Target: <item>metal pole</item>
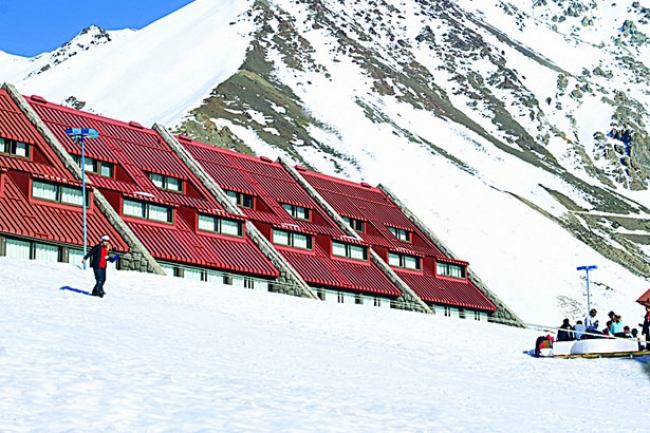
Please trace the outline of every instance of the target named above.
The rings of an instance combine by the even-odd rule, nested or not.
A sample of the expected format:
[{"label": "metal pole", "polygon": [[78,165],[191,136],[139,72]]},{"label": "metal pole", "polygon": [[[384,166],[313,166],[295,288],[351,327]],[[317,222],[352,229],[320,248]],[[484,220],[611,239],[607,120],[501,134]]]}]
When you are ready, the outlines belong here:
[{"label": "metal pole", "polygon": [[[83,224],[83,252],[85,257],[87,253],[87,226],[86,203],[86,197],[85,174],[85,157],[84,140],[84,136],[85,135],[81,134],[81,160],[82,182],[82,202]],[[83,263],[84,269],[86,269],[86,262]]]},{"label": "metal pole", "polygon": [[587,297],[587,301],[588,305],[587,314],[589,315],[591,311],[590,302],[590,297],[589,278],[589,268],[587,268],[586,271],[586,283]]},{"label": "metal pole", "polygon": [[597,269],[597,265],[591,265],[589,266],[582,266],[575,268],[579,271],[583,271],[583,269],[586,273],[586,279],[587,301],[588,307],[587,311],[587,315],[588,317],[591,311],[590,300],[589,274],[589,271],[592,270]]}]

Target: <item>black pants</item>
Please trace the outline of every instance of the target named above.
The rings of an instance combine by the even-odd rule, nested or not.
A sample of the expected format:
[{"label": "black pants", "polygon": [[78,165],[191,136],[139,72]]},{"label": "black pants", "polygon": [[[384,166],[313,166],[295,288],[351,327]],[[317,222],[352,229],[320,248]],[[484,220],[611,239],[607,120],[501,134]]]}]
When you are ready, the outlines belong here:
[{"label": "black pants", "polygon": [[97,267],[92,269],[93,270],[96,281],[92,294],[95,295],[99,295],[104,292],[103,287],[106,280],[106,268],[101,268]]}]

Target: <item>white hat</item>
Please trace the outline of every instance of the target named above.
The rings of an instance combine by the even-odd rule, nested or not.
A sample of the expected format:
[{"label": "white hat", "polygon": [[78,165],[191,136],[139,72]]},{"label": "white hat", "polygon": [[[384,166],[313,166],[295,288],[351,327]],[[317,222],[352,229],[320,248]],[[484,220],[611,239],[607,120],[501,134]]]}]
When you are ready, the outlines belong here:
[{"label": "white hat", "polygon": [[108,235],[104,235],[101,237],[101,241],[110,241],[110,239]]}]

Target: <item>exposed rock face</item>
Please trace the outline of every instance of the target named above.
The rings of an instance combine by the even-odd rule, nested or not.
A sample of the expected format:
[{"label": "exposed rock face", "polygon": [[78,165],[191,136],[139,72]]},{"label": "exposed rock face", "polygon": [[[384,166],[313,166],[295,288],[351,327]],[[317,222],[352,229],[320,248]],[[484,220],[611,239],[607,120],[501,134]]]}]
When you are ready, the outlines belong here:
[{"label": "exposed rock face", "polygon": [[[650,273],[644,245],[650,244],[650,235],[623,235],[615,227],[646,225],[650,220],[587,215],[587,211],[639,214],[649,210],[616,193],[616,187],[634,190],[647,190],[650,173],[650,140],[647,132],[650,74],[648,68],[648,10],[636,2],[627,7],[627,17],[616,30],[605,32],[601,29],[607,6],[593,1],[533,1],[534,17],[529,8],[501,2],[504,19],[513,21],[522,35],[539,25],[554,30],[570,43],[603,50],[602,60],[567,70],[536,51],[483,19],[480,11],[466,11],[455,1],[407,1],[398,6],[386,1],[355,1],[343,8],[343,2],[313,0],[292,2],[291,9],[282,9],[283,2],[256,1],[249,14],[257,22],[257,32],[239,73],[219,85],[175,130],[203,141],[242,152],[255,153],[245,142],[223,126],[223,122],[255,132],[258,139],[290,156],[295,161],[313,169],[306,153],[325,154],[336,171],[360,168],[354,156],[328,146],[321,138],[323,133],[337,135],[336,125],[329,125],[309,111],[299,94],[313,84],[300,78],[316,74],[326,80],[336,79],[338,63],[346,62],[367,79],[367,87],[357,92],[356,103],[370,121],[393,128],[394,133],[449,159],[461,169],[472,171],[462,160],[404,126],[403,120],[383,112],[379,98],[392,98],[474,131],[498,149],[560,177],[583,194],[590,209],[549,188],[548,192],[567,211],[564,217],[552,216],[522,197],[522,201],[557,222],[600,253],[642,276]],[[541,94],[535,77],[518,72],[512,59],[522,59],[556,75],[556,81]],[[578,118],[581,109],[595,101],[608,111],[605,121],[586,131]],[[572,174],[567,168],[578,163],[595,182],[588,183]],[[421,28],[407,27],[406,15],[417,15]],[[315,35],[328,40],[328,53],[314,40]],[[564,152],[550,151],[563,142]],[[633,90],[621,85],[628,80]],[[622,247],[612,249],[611,241]]]}]

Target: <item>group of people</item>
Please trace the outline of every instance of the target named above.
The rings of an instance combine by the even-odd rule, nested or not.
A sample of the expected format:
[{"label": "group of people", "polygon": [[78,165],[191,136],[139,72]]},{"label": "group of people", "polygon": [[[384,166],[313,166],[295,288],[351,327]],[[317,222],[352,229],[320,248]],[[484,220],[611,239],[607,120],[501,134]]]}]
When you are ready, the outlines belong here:
[{"label": "group of people", "polygon": [[[584,322],[578,320],[574,326],[572,326],[569,319],[565,318],[558,331],[556,341],[568,341],[592,338],[601,338],[610,336],[620,338],[628,338],[639,339],[637,327],[632,329],[623,323],[621,316],[612,311],[608,313],[609,319],[604,328],[599,329],[599,320],[596,318],[597,314],[597,309],[591,309]],[[650,347],[650,307],[646,307],[643,323],[639,323],[642,333],[645,337],[646,347]]]}]

